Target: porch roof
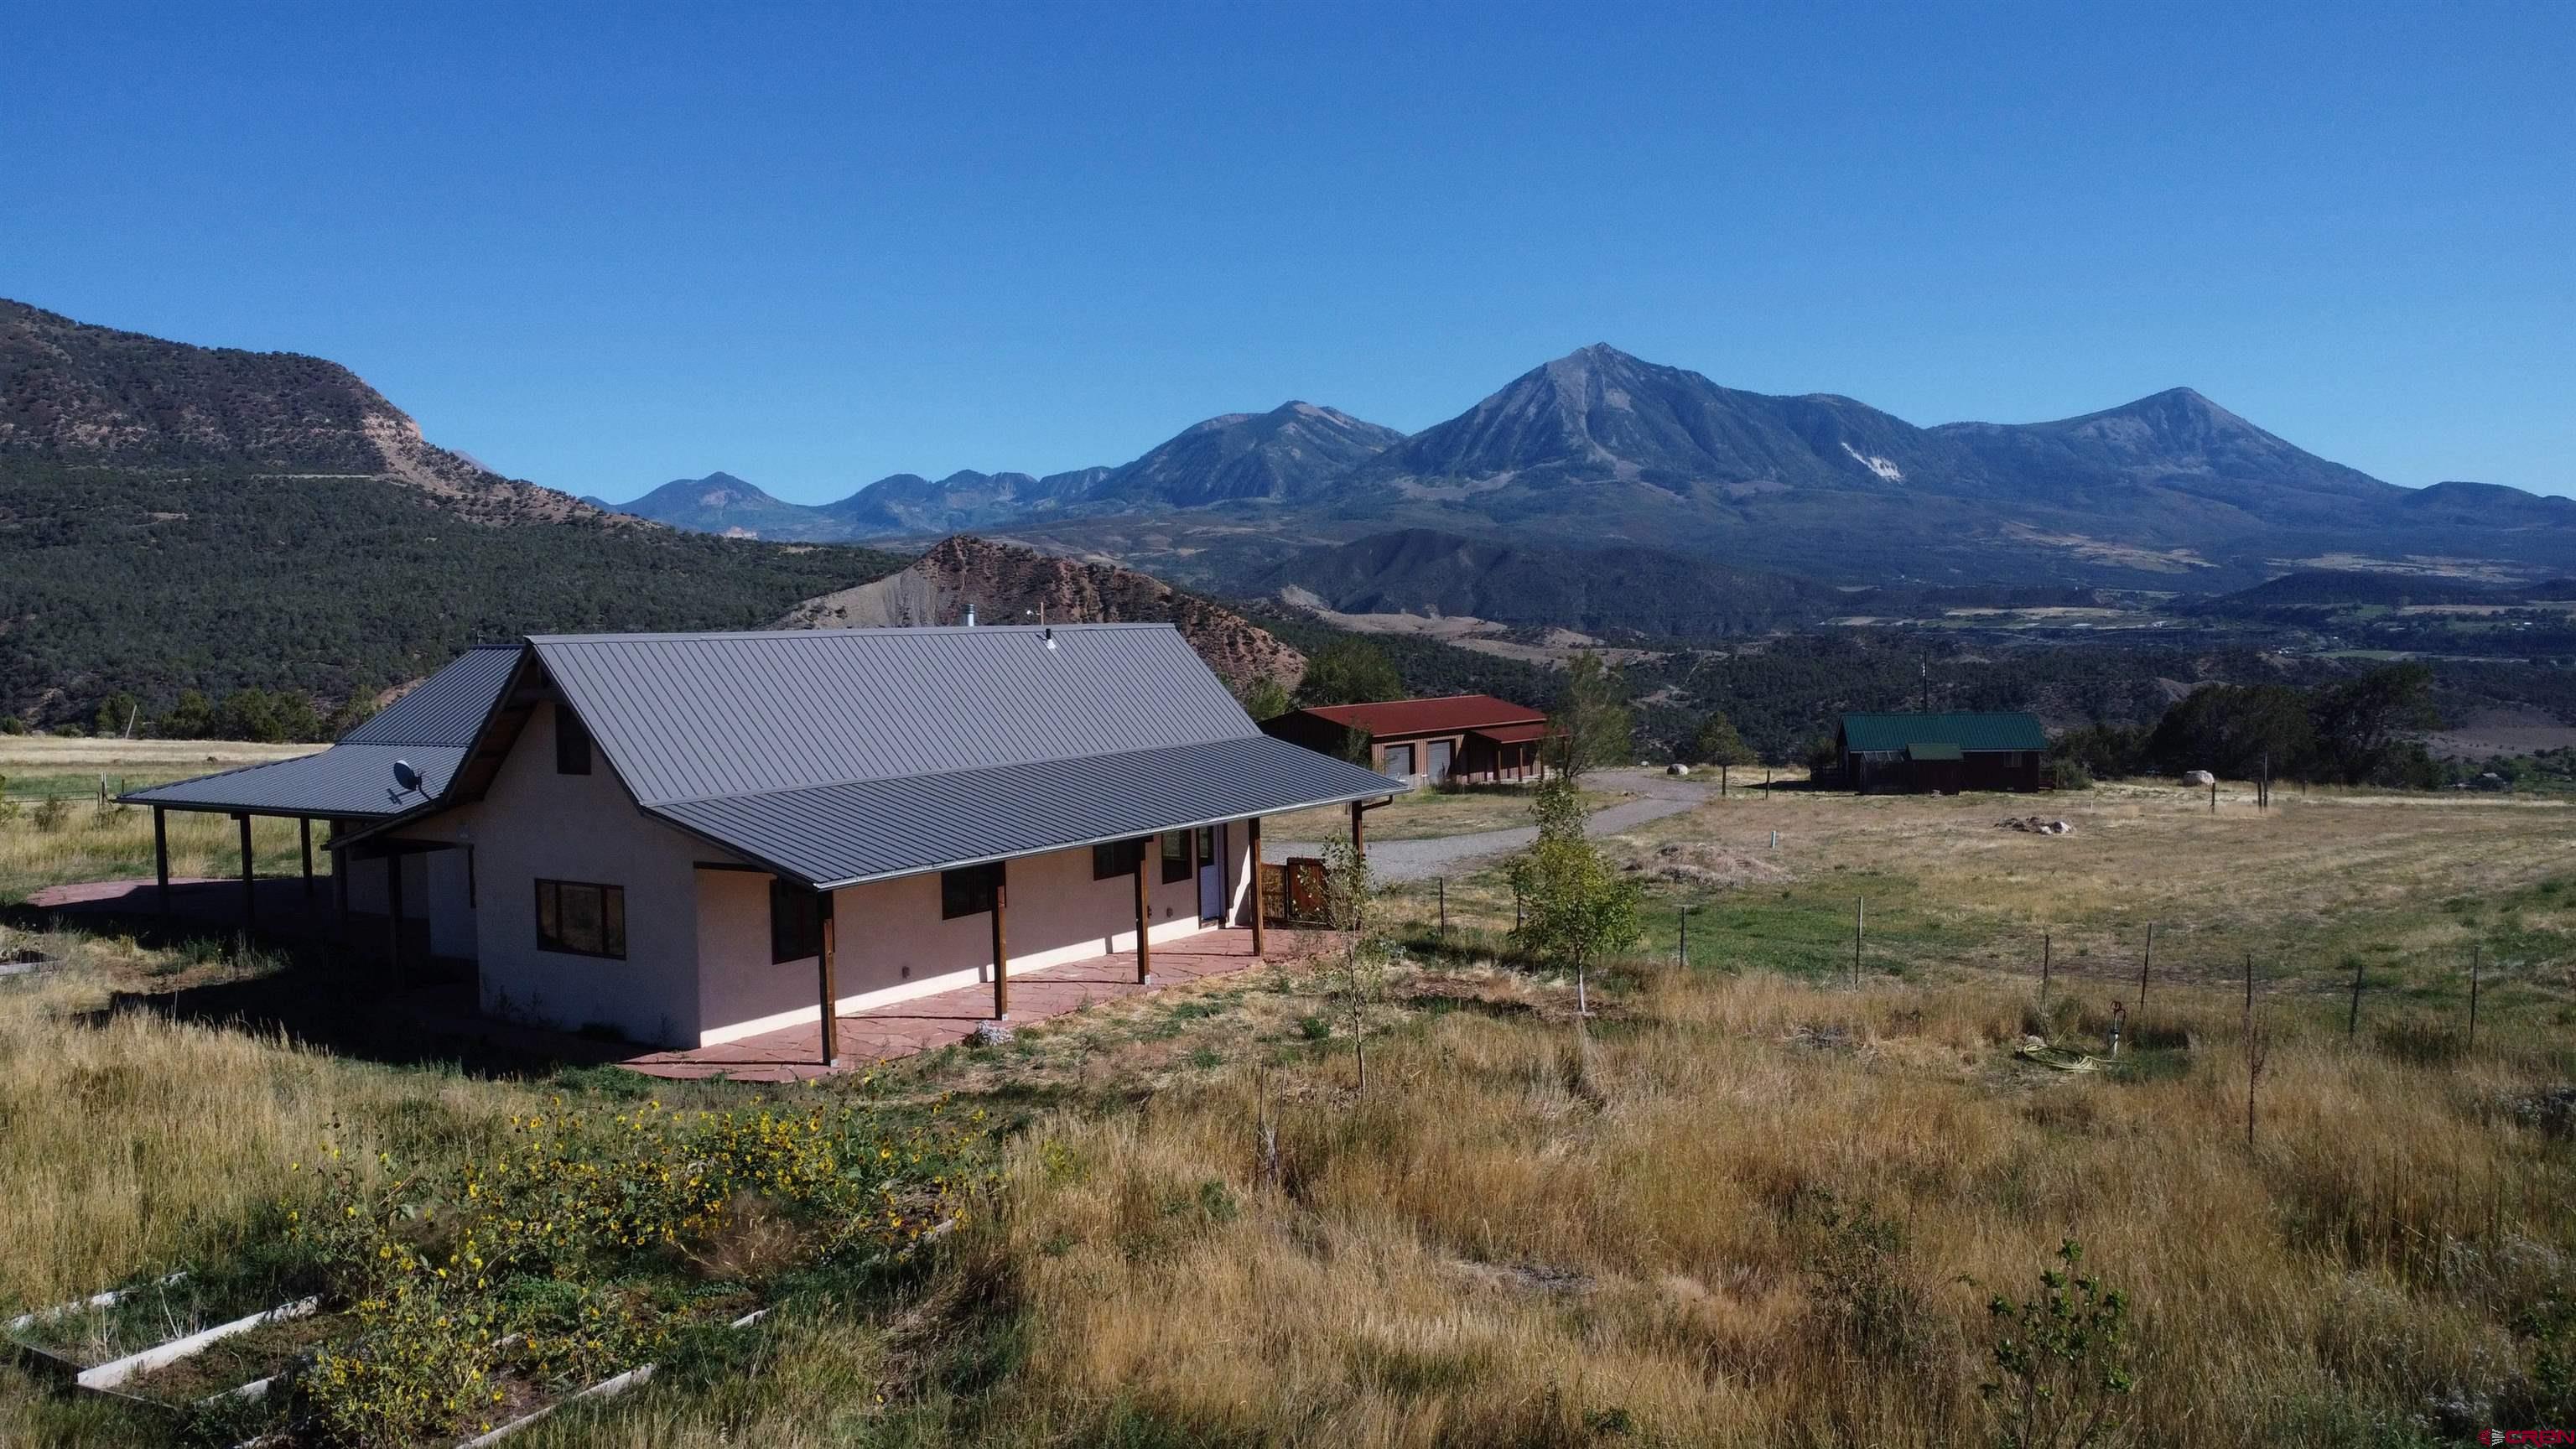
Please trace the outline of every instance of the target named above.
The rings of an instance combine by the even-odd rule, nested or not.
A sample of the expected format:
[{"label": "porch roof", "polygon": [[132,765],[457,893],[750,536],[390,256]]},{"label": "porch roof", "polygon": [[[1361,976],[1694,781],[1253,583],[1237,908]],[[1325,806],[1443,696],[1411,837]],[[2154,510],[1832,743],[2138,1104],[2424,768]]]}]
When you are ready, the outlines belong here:
[{"label": "porch roof", "polygon": [[[182,810],[351,819],[382,819],[414,811],[441,796],[469,751],[440,745],[343,744],[315,754],[250,766],[123,794],[120,801]],[[418,792],[400,790],[392,767],[399,760],[415,769],[422,783]]]},{"label": "porch roof", "polygon": [[1387,796],[1396,789],[1384,776],[1267,736],[1257,735],[1071,759],[1043,760],[892,779],[868,780],[646,805],[648,812],[819,889],[1100,843],[1251,816]]}]

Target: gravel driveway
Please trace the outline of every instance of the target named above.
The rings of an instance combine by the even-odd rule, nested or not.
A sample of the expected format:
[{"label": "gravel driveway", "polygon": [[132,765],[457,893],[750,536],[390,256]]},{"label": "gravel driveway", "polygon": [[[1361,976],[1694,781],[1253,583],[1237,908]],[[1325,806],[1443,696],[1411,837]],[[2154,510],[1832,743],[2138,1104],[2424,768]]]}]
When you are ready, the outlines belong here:
[{"label": "gravel driveway", "polygon": [[[1524,827],[1431,838],[1369,842],[1366,852],[1377,879],[1387,882],[1421,880],[1449,872],[1462,863],[1523,848],[1535,839],[1535,828]],[[1586,833],[1596,836],[1610,835],[1690,809],[1713,796],[1714,788],[1695,777],[1673,777],[1660,772],[1628,768],[1593,771],[1592,780],[1633,793],[1637,797],[1593,812]],[[1320,856],[1323,843],[1263,840],[1263,859],[1278,864],[1293,856]]]}]

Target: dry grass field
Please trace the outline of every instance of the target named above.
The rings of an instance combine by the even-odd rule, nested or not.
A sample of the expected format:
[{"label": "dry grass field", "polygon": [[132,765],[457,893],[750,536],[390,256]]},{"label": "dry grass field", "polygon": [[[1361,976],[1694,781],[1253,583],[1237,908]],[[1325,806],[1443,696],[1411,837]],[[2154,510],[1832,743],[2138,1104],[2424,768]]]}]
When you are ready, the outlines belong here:
[{"label": "dry grass field", "polygon": [[[1531,795],[1520,787],[1476,787],[1448,790],[1417,790],[1395,796],[1390,803],[1367,812],[1366,837],[1372,840],[1422,839],[1526,826]],[[1346,807],[1329,807],[1272,817],[1263,823],[1266,841],[1319,841],[1347,835],[1349,818]],[[1587,789],[1583,796],[1587,809],[1597,810],[1633,797],[1627,791],[1612,789]]]},{"label": "dry grass field", "polygon": [[[1575,1017],[1570,982],[1494,957],[1510,896],[1494,869],[1449,882],[1450,938],[1432,928],[1427,888],[1402,891],[1412,962],[1362,1014],[1368,1081],[1355,1079],[1353,1005],[1316,971],[1289,965],[1045,1023],[1004,1048],[955,1048],[878,1073],[887,1100],[971,1103],[1004,1127],[1001,1183],[931,1266],[894,1284],[817,1280],[756,1332],[683,1350],[638,1394],[559,1416],[517,1442],[535,1445],[1939,1445],[1986,1441],[2010,1425],[1978,1386],[1995,1378],[1990,1298],[2035,1294],[2063,1239],[2129,1304],[2117,1443],[2455,1444],[2477,1429],[2576,1421],[2576,1056],[2566,1031],[2576,1006],[2576,813],[2491,797],[2282,792],[2263,814],[2245,793],[2118,785],[2035,800],[1735,796],[1610,842],[1650,883],[1650,938]],[[613,1100],[633,1088],[596,1072],[490,1077],[352,1061],[248,1029],[94,1012],[111,989],[149,990],[176,949],[95,939],[47,943],[80,963],[70,977],[0,990],[0,1170],[12,1186],[12,1231],[0,1237],[0,1311],[195,1265],[257,1259],[300,1185],[288,1168],[331,1129],[412,1162],[474,1152],[529,1102]],[[92,1405],[0,1369],[0,1443],[180,1442],[184,1423]],[[2127,1008],[2121,1057],[2069,1072],[2020,1056],[2029,1035],[2099,1058],[2115,1004]],[[2062,836],[1999,827],[2032,811],[2074,826]],[[2146,923],[2157,924],[2153,979],[2137,1001]],[[2247,1142],[2248,1056],[2261,1053],[2253,1142]],[[193,965],[195,972],[274,970],[257,957]],[[2467,1043],[2471,953],[2479,964],[2476,1046]],[[1678,910],[1692,906],[1688,966],[1676,964]],[[1853,901],[1868,904],[1854,985]]]},{"label": "dry grass field", "polygon": [[[129,740],[0,735],[0,908],[15,904],[39,887],[60,882],[145,877],[153,870],[151,817],[148,809],[98,805],[102,783],[110,795],[147,785],[313,753],[321,745],[172,740]],[[167,816],[172,869],[175,876],[224,876],[238,871],[237,829],[227,816],[174,811]],[[265,819],[254,822],[253,844],[263,872],[291,870],[299,857],[295,821]],[[317,855],[317,869],[327,868],[327,856]],[[64,802],[48,812],[49,798]]]}]

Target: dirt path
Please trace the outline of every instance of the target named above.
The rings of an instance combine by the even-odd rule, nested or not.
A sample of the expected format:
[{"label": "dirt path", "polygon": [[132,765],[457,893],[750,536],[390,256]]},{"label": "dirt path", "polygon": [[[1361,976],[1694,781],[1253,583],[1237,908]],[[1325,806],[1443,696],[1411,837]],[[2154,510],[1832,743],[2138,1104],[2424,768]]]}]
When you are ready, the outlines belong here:
[{"label": "dirt path", "polygon": [[[1369,843],[1368,859],[1380,881],[1398,882],[1428,879],[1462,863],[1523,848],[1536,838],[1532,826],[1438,837]],[[1637,797],[1594,812],[1586,831],[1595,836],[1610,835],[1695,808],[1715,795],[1713,787],[1696,779],[1669,776],[1657,771],[1623,769],[1598,771],[1591,780],[1633,793]],[[1263,841],[1263,859],[1277,864],[1291,857],[1321,855],[1322,841]]]}]

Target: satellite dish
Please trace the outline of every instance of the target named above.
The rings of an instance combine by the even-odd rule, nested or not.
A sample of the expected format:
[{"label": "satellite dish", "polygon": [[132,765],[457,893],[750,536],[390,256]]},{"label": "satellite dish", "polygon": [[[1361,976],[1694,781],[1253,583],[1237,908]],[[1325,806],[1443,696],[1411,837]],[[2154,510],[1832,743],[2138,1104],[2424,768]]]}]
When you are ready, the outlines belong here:
[{"label": "satellite dish", "polygon": [[392,771],[401,793],[422,792],[422,778],[416,769],[406,760],[397,759],[392,766]]}]

